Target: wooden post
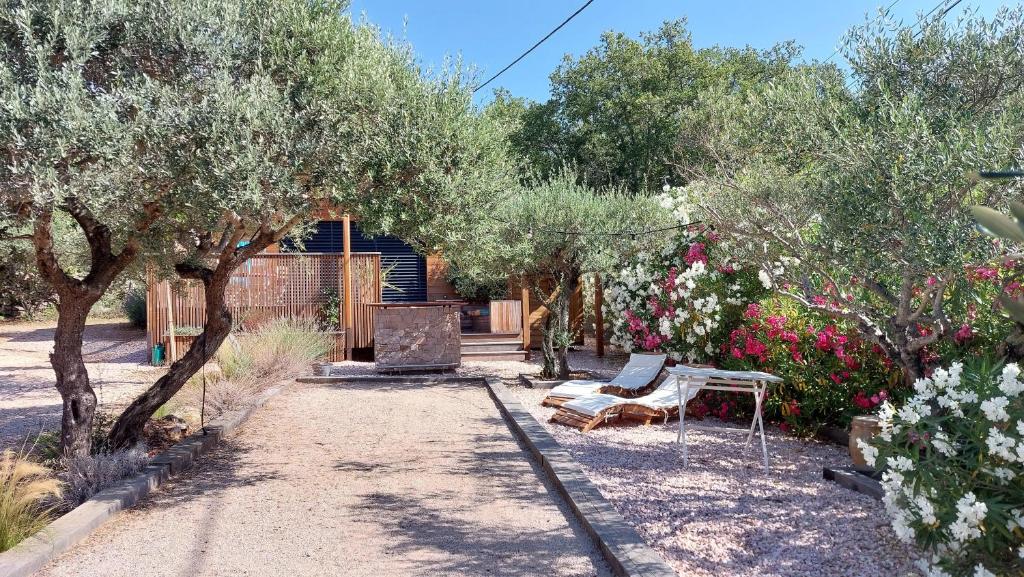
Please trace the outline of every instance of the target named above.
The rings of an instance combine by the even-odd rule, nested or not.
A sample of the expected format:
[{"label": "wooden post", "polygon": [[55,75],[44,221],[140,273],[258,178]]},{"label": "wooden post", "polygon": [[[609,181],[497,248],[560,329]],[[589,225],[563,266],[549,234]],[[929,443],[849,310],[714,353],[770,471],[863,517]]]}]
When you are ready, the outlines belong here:
[{"label": "wooden post", "polygon": [[354,327],[354,307],[352,289],[351,244],[351,235],[350,216],[345,214],[343,220],[343,250],[342,285],[343,312],[345,336],[345,360],[351,360],[354,337],[353,333]]},{"label": "wooden post", "polygon": [[174,323],[175,319],[173,311],[173,303],[169,281],[166,284],[166,297],[169,341],[168,352],[167,350],[168,365],[174,362],[177,356],[177,352]]},{"label": "wooden post", "polygon": [[596,355],[603,358],[605,351],[603,313],[603,288],[601,278],[599,273],[594,273],[594,280],[595,285],[594,294],[594,307],[596,339]]},{"label": "wooden post", "polygon": [[523,350],[526,351],[526,360],[530,360],[531,334],[532,328],[530,322],[531,311],[530,300],[530,294],[525,277],[521,281],[522,317],[522,336]]}]

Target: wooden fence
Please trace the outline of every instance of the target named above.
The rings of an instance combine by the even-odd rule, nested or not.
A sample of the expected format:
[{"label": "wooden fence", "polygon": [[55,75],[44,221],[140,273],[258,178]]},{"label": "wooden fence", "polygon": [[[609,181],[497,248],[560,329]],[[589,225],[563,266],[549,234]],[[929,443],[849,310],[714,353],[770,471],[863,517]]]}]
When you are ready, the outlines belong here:
[{"label": "wooden fence", "polygon": [[490,333],[514,333],[521,336],[523,321],[522,301],[518,300],[492,300],[490,303]]},{"label": "wooden fence", "polygon": [[[236,323],[244,329],[253,328],[271,319],[286,318],[321,319],[325,303],[333,296],[343,299],[343,255],[339,253],[261,253],[240,266],[230,280],[226,295],[229,309]],[[172,321],[177,335],[201,330],[206,318],[202,285],[196,282],[178,283],[173,287],[166,281],[158,281],[150,277],[147,288],[147,327],[149,347],[162,342],[171,363],[185,352],[169,345]],[[353,326],[348,328],[351,348],[373,347],[373,308],[367,305],[381,301],[380,253],[351,253]],[[343,360],[345,353],[345,332],[337,332],[335,336],[335,346],[329,361]],[[343,320],[344,305],[340,305],[339,318]]]}]

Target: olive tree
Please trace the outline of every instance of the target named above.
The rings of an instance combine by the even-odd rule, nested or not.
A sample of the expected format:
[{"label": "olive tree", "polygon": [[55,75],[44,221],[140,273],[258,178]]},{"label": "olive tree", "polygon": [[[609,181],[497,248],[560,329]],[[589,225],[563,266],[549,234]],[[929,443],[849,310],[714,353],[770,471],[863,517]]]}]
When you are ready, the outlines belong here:
[{"label": "olive tree", "polygon": [[[136,442],[148,417],[180,389],[220,346],[233,324],[223,297],[232,272],[244,261],[294,230],[323,199],[343,197],[343,191],[364,190],[378,175],[364,159],[388,150],[385,143],[368,142],[372,123],[400,116],[402,111],[382,110],[373,99],[376,83],[394,87],[393,78],[410,78],[407,61],[371,27],[353,25],[337,1],[214,0],[206,3],[104,0],[88,3],[52,0],[14,4],[0,16],[0,127],[2,223],[31,239],[39,271],[57,295],[58,323],[52,362],[64,404],[61,445],[67,454],[87,454],[96,400],[80,353],[85,319],[93,304],[128,267],[146,265],[161,273],[202,283],[205,290],[207,323],[186,355],[124,411],[109,434],[113,447]],[[74,222],[89,254],[87,270],[76,274],[54,249],[53,221],[64,217]],[[421,170],[415,167],[386,177],[389,185],[414,183]],[[406,94],[429,89],[442,93],[444,85],[410,81],[398,85]],[[385,102],[402,102],[397,93]],[[441,107],[449,100],[433,99]]]},{"label": "olive tree", "polygon": [[652,197],[643,195],[631,196],[612,190],[595,190],[580,184],[574,172],[564,169],[546,180],[537,180],[524,187],[508,191],[485,215],[481,215],[470,235],[458,242],[448,243],[444,254],[461,273],[482,280],[493,278],[521,278],[547,310],[542,333],[543,377],[567,379],[569,372],[568,349],[573,337],[570,325],[570,298],[578,287],[583,273],[610,271],[626,256],[643,246],[656,244],[665,239],[665,231],[637,234],[657,229],[671,221],[669,216]]},{"label": "olive tree", "polygon": [[930,20],[919,31],[883,20],[851,31],[845,49],[853,73],[853,90],[835,67],[807,66],[745,95],[708,104],[712,121],[702,139],[716,166],[689,187],[691,198],[718,227],[748,239],[748,251],[761,262],[763,281],[807,307],[849,319],[903,369],[908,383],[921,376],[926,364],[925,349],[952,335],[963,319],[951,318],[950,300],[964,283],[967,264],[984,262],[994,254],[993,244],[975,231],[968,207],[977,204],[1002,206],[1013,189],[1010,185],[978,182],[970,175],[980,167],[1013,165],[1019,162],[1024,131],[1021,103],[1024,95],[1024,18],[1020,8],[1002,10],[991,22],[971,16],[951,25],[938,18]]}]

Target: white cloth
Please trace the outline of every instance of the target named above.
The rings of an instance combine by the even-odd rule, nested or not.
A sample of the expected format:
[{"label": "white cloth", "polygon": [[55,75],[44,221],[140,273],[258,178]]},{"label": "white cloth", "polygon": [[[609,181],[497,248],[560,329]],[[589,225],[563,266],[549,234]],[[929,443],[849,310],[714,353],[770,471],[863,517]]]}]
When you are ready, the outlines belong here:
[{"label": "white cloth", "polygon": [[628,362],[616,377],[609,382],[586,380],[572,380],[552,388],[548,396],[562,398],[576,398],[595,393],[601,388],[607,386],[615,386],[630,390],[637,390],[646,386],[655,380],[663,367],[667,355],[659,354],[644,354],[632,353]]},{"label": "white cloth", "polygon": [[[563,407],[585,415],[594,416],[610,408],[623,405],[638,405],[658,411],[666,411],[678,406],[679,402],[678,389],[675,382],[675,378],[668,378],[651,393],[637,398],[627,398],[606,394],[593,394],[574,399],[561,405]],[[696,396],[698,389],[694,388],[688,391],[687,402]]]}]

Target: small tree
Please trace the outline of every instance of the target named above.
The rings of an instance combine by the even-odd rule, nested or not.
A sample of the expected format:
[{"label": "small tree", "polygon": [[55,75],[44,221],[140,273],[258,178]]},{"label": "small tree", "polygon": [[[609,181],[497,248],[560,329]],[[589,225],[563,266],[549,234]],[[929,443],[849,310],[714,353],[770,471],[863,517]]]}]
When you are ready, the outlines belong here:
[{"label": "small tree", "polygon": [[490,214],[482,217],[470,238],[466,242],[448,244],[445,254],[464,275],[475,275],[479,278],[521,278],[548,311],[544,322],[542,348],[544,359],[542,375],[548,378],[567,378],[569,374],[568,349],[574,337],[570,323],[570,299],[578,287],[583,273],[609,271],[626,255],[646,244],[665,239],[664,232],[638,236],[626,231],[644,231],[664,225],[671,219],[650,196],[631,197],[615,191],[596,191],[579,184],[573,171],[563,170],[548,180],[536,182],[503,198]]},{"label": "small tree", "polygon": [[922,375],[929,358],[928,350],[954,334],[966,316],[967,265],[987,262],[996,252],[991,242],[974,232],[968,207],[980,203],[1001,205],[1011,189],[1006,185],[976,183],[969,175],[980,166],[1012,165],[1020,154],[1024,124],[1019,104],[1024,93],[1024,55],[1018,50],[1024,36],[1024,19],[1020,8],[1003,11],[991,22],[971,17],[953,26],[934,18],[919,32],[887,22],[856,29],[849,36],[847,51],[859,89],[850,93],[837,69],[813,66],[747,95],[709,104],[716,119],[704,136],[710,157],[716,158],[717,169],[690,187],[692,198],[719,227],[749,239],[749,254],[760,261],[764,280],[809,308],[849,319],[903,369],[908,385]]}]

